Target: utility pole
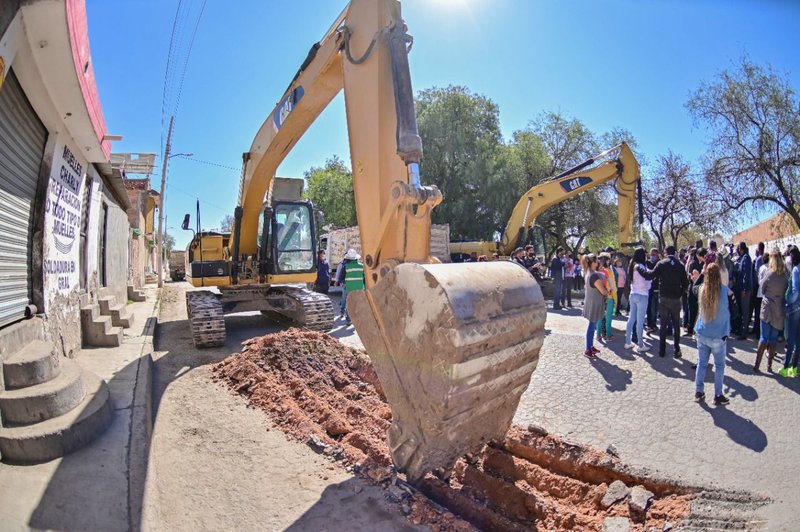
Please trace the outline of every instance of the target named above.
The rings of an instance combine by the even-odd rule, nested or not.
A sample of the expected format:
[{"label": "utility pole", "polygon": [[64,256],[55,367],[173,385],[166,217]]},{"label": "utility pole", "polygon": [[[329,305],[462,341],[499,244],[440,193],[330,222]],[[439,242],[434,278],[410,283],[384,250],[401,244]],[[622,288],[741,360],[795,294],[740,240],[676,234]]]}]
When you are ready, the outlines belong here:
[{"label": "utility pole", "polygon": [[174,120],[174,116],[171,116],[169,126],[167,140],[163,159],[159,205],[159,219],[157,235],[157,264],[158,286],[160,289],[163,285],[163,266],[162,262],[163,254],[163,233],[164,209],[165,185],[168,161],[171,147],[171,139]]}]

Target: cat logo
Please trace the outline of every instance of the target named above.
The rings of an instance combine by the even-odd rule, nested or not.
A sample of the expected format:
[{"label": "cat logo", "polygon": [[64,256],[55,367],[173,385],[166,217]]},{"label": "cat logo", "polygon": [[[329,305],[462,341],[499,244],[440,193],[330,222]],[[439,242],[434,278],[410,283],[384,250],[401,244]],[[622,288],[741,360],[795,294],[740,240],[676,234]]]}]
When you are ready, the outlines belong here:
[{"label": "cat logo", "polygon": [[5,63],[4,59],[1,55],[0,58],[0,89],[2,89],[4,83],[5,77]]},{"label": "cat logo", "polygon": [[581,176],[566,180],[560,182],[561,187],[566,193],[570,193],[591,183],[592,183],[592,179],[587,176]]}]

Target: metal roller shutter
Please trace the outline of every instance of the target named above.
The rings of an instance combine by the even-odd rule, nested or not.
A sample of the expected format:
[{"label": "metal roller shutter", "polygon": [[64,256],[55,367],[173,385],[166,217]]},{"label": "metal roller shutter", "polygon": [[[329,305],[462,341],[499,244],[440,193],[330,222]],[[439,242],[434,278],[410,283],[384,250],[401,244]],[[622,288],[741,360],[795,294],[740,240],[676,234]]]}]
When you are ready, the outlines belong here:
[{"label": "metal roller shutter", "polygon": [[0,93],[0,326],[4,326],[23,317],[31,296],[31,264],[32,212],[40,169],[47,136],[47,131],[27,99],[13,71],[9,71]]}]

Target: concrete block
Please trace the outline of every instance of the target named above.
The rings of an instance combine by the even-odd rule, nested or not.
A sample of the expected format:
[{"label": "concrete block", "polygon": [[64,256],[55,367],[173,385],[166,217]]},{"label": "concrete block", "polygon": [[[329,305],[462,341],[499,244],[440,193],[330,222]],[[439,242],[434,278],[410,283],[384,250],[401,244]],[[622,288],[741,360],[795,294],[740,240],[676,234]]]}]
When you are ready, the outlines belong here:
[{"label": "concrete block", "polygon": [[60,373],[59,356],[51,343],[40,340],[36,340],[26,345],[22,349],[11,355],[3,362],[3,376],[6,389],[13,389],[36,385],[53,379]]},{"label": "concrete block", "polygon": [[106,430],[112,421],[113,409],[107,385],[102,379],[89,372],[84,372],[82,378],[86,387],[86,393],[83,399],[75,408],[60,416],[32,425],[8,428],[0,428],[0,451],[4,460],[20,463],[36,463],[51,460],[65,455],[92,441]]},{"label": "concrete block", "polygon": [[61,366],[61,370],[58,376],[47,382],[13,390],[6,390],[0,394],[0,412],[2,413],[3,423],[7,425],[12,424],[29,425],[60,416],[71,410],[83,400],[85,393],[85,388],[81,373],[81,368],[73,361],[69,359],[63,359]]}]

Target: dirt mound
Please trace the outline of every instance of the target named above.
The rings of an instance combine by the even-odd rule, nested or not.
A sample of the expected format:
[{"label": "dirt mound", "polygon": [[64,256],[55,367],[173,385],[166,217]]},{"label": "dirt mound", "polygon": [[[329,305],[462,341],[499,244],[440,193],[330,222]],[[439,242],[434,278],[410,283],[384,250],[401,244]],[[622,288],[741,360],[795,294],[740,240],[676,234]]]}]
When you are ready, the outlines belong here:
[{"label": "dirt mound", "polygon": [[[392,416],[368,357],[323,333],[291,329],[245,342],[243,350],[214,366],[214,377],[249,399],[251,404],[265,410],[277,425],[291,436],[309,444],[312,448],[387,489],[387,495],[413,523],[429,525],[433,530],[531,530],[600,530],[606,517],[630,518],[631,530],[661,529],[668,522],[676,526],[689,513],[691,490],[633,475],[613,456],[572,445],[551,436],[512,427],[505,440],[486,447],[479,455],[460,459],[448,483],[429,475],[414,489],[394,472],[385,436]],[[607,507],[602,502],[610,484],[617,480],[653,493],[643,513],[629,496]]]}]

